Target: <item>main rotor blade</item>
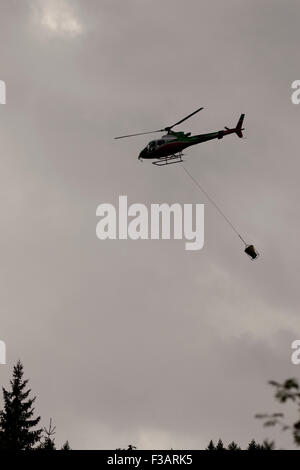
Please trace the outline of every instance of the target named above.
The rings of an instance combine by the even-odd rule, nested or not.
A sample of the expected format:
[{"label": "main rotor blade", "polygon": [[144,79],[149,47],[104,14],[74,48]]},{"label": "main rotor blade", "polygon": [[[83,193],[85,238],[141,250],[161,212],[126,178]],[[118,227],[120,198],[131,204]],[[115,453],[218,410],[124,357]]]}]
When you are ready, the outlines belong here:
[{"label": "main rotor blade", "polygon": [[161,129],[159,130],[158,130],[146,132],[139,133],[127,135],[115,137],[114,139],[118,139],[130,137],[135,136],[143,135],[152,133],[161,132],[165,131],[165,129]]},{"label": "main rotor blade", "polygon": [[114,139],[118,139],[136,136],[142,135],[159,132],[169,131],[174,127],[188,119],[203,109],[205,108],[201,107],[192,113],[182,119],[171,126],[168,126],[162,129],[157,130],[153,131],[137,133],[128,135],[120,136],[115,137]]},{"label": "main rotor blade", "polygon": [[202,107],[198,109],[192,113],[182,119],[171,126],[165,128],[165,130],[171,130],[171,129],[179,124],[180,124],[191,117],[195,114],[202,110],[203,109],[205,108]]}]

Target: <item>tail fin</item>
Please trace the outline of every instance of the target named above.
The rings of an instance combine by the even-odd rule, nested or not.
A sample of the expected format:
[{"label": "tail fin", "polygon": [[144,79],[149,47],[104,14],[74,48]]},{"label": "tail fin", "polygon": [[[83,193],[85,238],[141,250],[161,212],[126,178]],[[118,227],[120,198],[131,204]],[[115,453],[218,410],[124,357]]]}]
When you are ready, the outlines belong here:
[{"label": "tail fin", "polygon": [[245,129],[243,128],[242,127],[243,123],[245,115],[246,114],[241,114],[235,130],[235,131],[239,138],[241,138],[243,137],[243,133],[241,132]]}]

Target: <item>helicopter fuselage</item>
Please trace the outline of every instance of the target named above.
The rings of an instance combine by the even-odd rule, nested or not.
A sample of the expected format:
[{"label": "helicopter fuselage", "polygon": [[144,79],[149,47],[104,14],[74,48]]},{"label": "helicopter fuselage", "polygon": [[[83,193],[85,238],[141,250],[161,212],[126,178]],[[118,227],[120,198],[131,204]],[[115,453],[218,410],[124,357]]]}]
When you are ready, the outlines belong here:
[{"label": "helicopter fuselage", "polygon": [[151,141],[140,153],[138,159],[156,159],[165,158],[172,155],[182,152],[185,148],[204,142],[215,139],[221,139],[225,135],[237,132],[235,129],[227,129],[210,133],[191,136],[190,133],[178,132],[171,132],[165,135],[160,139]]}]

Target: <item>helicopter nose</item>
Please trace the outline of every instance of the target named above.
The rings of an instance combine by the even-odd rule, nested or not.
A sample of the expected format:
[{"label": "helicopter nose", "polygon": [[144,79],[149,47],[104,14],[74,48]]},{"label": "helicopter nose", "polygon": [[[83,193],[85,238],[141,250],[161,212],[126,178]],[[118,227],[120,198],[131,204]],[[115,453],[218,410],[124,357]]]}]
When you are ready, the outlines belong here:
[{"label": "helicopter nose", "polygon": [[143,158],[144,158],[145,151],[143,150],[142,150],[139,155],[138,160],[142,159]]}]

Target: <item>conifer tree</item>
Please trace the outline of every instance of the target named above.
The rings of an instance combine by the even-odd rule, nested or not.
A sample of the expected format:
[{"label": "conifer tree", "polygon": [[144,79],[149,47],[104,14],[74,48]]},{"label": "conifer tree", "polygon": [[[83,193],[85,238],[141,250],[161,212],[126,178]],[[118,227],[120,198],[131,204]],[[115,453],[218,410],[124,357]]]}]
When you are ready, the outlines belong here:
[{"label": "conifer tree", "polygon": [[216,449],[217,451],[221,451],[226,450],[223,444],[223,442],[220,438],[217,444]]},{"label": "conifer tree", "polygon": [[38,448],[40,450],[44,450],[51,451],[56,450],[55,444],[55,440],[54,438],[56,426],[52,427],[52,419],[50,418],[49,428],[43,428],[43,434],[44,434],[42,443],[41,444]]},{"label": "conifer tree", "polygon": [[261,446],[259,444],[258,445],[254,439],[252,439],[248,446],[247,450],[250,451],[256,451],[261,450]]},{"label": "conifer tree", "polygon": [[206,447],[206,450],[212,451],[216,450],[215,446],[212,440],[209,442],[207,449]]},{"label": "conifer tree", "polygon": [[228,445],[227,449],[232,451],[241,450],[241,448],[233,441]]},{"label": "conifer tree", "polygon": [[72,450],[69,444],[68,440],[67,440],[62,447],[61,450],[65,451],[69,451]]},{"label": "conifer tree", "polygon": [[261,450],[273,450],[275,449],[275,445],[274,441],[272,441],[264,440],[261,446]]},{"label": "conifer tree", "polygon": [[40,417],[33,418],[34,412],[33,405],[35,401],[36,397],[30,398],[31,389],[26,389],[29,380],[23,380],[23,365],[19,360],[13,370],[13,377],[10,382],[11,390],[9,391],[2,387],[4,404],[4,408],[0,413],[0,440],[2,448],[15,451],[22,450],[28,450],[33,449],[35,445],[39,442],[42,430],[40,429],[35,429],[40,420]]}]

